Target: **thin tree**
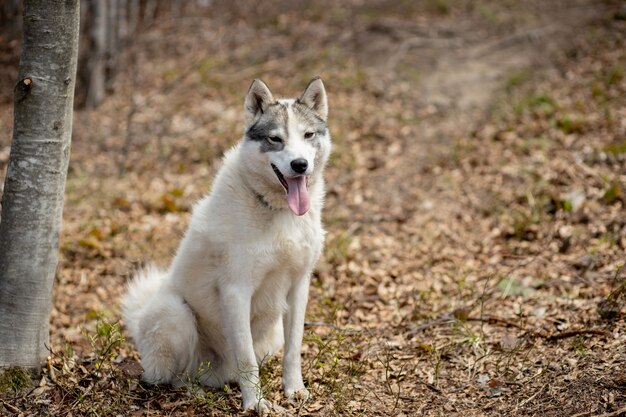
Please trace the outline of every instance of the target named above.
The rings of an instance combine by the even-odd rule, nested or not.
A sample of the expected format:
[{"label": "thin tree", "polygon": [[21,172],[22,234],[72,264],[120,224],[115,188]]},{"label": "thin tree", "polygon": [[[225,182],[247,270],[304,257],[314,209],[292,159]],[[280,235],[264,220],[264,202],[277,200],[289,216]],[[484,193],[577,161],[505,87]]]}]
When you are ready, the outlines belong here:
[{"label": "thin tree", "polygon": [[95,108],[99,106],[105,95],[106,70],[105,51],[107,36],[107,3],[103,0],[90,0],[88,3],[88,11],[91,18],[89,30],[89,49],[86,68],[88,75],[87,90],[85,103],[88,108]]},{"label": "thin tree", "polygon": [[23,40],[18,79],[14,93],[14,127],[9,164],[5,181],[0,222],[0,368],[21,367],[37,371],[46,357],[49,337],[49,315],[51,307],[51,294],[57,263],[58,239],[62,214],[63,198],[70,151],[74,89],[77,62],[80,0],[24,0]]}]

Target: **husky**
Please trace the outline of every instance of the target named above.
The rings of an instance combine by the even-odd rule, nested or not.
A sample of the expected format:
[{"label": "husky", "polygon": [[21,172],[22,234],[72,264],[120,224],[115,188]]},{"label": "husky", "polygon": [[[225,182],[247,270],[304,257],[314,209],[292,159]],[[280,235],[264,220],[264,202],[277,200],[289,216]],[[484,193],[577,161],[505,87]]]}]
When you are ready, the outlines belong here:
[{"label": "husky", "polygon": [[138,273],[130,283],[121,304],[125,324],[141,355],[142,379],[148,383],[180,385],[193,380],[210,387],[221,387],[230,382],[239,383],[244,407],[264,414],[275,406],[263,397],[259,381],[259,364],[283,346],[282,379],[285,397],[290,400],[306,400],[309,396],[301,374],[301,348],[310,276],[323,247],[325,233],[320,223],[325,191],[323,172],[331,150],[331,139],[327,123],[328,108],[326,91],[321,78],[312,79],[298,99],[275,99],[267,85],[260,80],[254,80],[247,93],[244,105],[244,135],[238,143],[226,153],[210,193],[194,206],[190,224],[169,269],[163,271],[151,265]]}]

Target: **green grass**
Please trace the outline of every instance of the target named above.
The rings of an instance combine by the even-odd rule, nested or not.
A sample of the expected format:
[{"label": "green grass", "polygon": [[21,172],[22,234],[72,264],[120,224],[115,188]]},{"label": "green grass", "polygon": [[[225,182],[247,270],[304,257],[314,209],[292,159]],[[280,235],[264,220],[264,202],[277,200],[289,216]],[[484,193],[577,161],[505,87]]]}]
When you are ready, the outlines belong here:
[{"label": "green grass", "polygon": [[552,116],[558,108],[558,106],[555,100],[549,96],[544,94],[537,94],[522,98],[516,105],[515,109],[517,114],[521,114],[527,111],[539,115]]},{"label": "green grass", "polygon": [[615,181],[610,183],[603,194],[602,199],[606,204],[612,204],[616,202],[621,199],[623,194],[621,186],[619,181]]},{"label": "green grass", "polygon": [[429,0],[427,3],[427,8],[432,12],[442,15],[446,15],[451,13],[452,9],[449,0]]},{"label": "green grass", "polygon": [[505,87],[508,89],[512,89],[524,84],[524,83],[530,79],[530,71],[527,69],[521,69],[512,72],[505,83]]},{"label": "green grass", "polygon": [[604,147],[604,151],[608,153],[616,155],[619,154],[626,154],[626,141],[621,141],[615,143],[609,144]]},{"label": "green grass", "polygon": [[205,86],[211,87],[215,87],[220,85],[219,78],[215,75],[219,73],[218,68],[224,63],[219,59],[213,56],[207,56],[199,61],[197,70],[202,82]]},{"label": "green grass", "polygon": [[367,361],[362,358],[362,353],[366,348],[361,345],[365,342],[357,334],[353,334],[343,330],[338,329],[325,336],[314,334],[305,335],[304,343],[312,345],[314,354],[312,358],[303,364],[303,375],[308,381],[308,389],[315,398],[326,398],[332,409],[330,415],[339,416],[350,414],[352,401],[361,401],[368,393],[360,390],[356,387],[360,378],[367,373]]},{"label": "green grass", "polygon": [[585,126],[584,120],[579,116],[571,114],[565,114],[557,119],[556,123],[558,128],[562,131],[567,134],[578,133],[583,133]]},{"label": "green grass", "polygon": [[333,264],[342,264],[347,262],[351,257],[351,253],[350,246],[352,242],[352,237],[350,233],[342,232],[328,241],[324,249],[325,258],[328,263]]},{"label": "green grass", "polygon": [[0,393],[9,392],[17,393],[28,387],[32,386],[31,374],[28,370],[18,367],[14,367],[1,371],[0,372]]}]

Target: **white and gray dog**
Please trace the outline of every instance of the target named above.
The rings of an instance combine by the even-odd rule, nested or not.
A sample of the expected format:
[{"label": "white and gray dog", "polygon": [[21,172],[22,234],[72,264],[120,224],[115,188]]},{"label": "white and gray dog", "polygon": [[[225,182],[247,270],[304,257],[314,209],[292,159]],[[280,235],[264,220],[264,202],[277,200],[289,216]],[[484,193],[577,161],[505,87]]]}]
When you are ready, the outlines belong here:
[{"label": "white and gray dog", "polygon": [[225,156],[210,193],[195,205],[188,230],[169,269],[164,271],[148,266],[132,280],[122,301],[125,323],[140,352],[144,380],[151,383],[169,383],[177,385],[191,379],[212,387],[220,387],[229,382],[237,382],[241,388],[244,409],[253,409],[262,413],[271,409],[273,404],[263,398],[259,381],[259,363],[284,346],[282,386],[288,399],[308,398],[301,371],[301,348],[311,272],[322,250],[325,233],[320,222],[325,193],[323,171],[331,150],[331,140],[327,124],[328,109],[326,91],[320,78],[314,78],[298,99],[275,99],[266,84],[259,80],[253,82],[246,96],[244,110],[244,136]]}]

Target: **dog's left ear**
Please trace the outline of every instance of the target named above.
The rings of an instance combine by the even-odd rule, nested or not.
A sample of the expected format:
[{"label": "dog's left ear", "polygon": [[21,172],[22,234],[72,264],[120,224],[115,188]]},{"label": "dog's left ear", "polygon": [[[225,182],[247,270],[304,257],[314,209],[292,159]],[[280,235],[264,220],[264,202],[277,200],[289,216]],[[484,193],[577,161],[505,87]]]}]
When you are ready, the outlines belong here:
[{"label": "dog's left ear", "polygon": [[298,100],[316,112],[324,120],[326,120],[328,115],[328,108],[327,97],[324,85],[320,77],[316,77],[311,80]]}]

